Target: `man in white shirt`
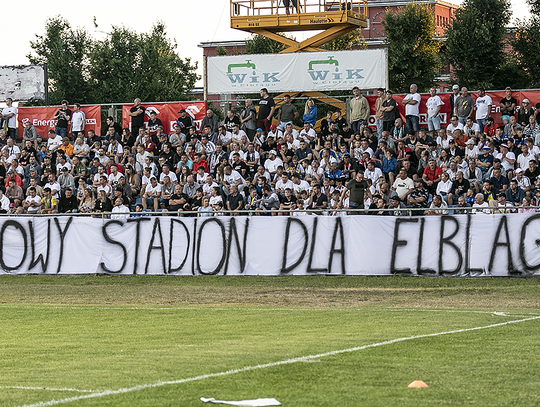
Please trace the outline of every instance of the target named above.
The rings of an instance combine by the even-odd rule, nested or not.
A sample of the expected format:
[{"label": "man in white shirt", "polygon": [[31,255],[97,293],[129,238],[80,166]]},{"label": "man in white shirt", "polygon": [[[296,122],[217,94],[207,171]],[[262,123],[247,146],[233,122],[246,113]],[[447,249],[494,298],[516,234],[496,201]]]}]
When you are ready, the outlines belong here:
[{"label": "man in white shirt", "polygon": [[380,168],[376,167],[373,161],[369,161],[371,162],[368,162],[367,167],[364,173],[364,178],[369,179],[372,181],[373,185],[375,185],[379,183],[379,178],[384,175],[383,174]]},{"label": "man in white shirt", "polygon": [[458,117],[454,115],[452,115],[450,120],[450,124],[446,127],[446,131],[448,135],[452,135],[456,129],[458,129],[462,131],[464,131],[464,126],[463,124],[459,122]]},{"label": "man in white shirt", "polygon": [[476,121],[480,128],[480,132],[484,132],[483,131],[486,125],[486,120],[490,115],[491,110],[493,102],[490,96],[485,94],[485,89],[481,87],[477,90],[479,95],[475,102],[475,106],[474,107],[476,111]]},{"label": "man in white shirt", "polygon": [[14,159],[19,159],[21,153],[20,148],[16,145],[14,143],[13,139],[9,138],[8,137],[6,146],[3,147],[2,150],[7,150],[8,152],[8,157],[6,158],[6,162],[10,164],[13,160]]},{"label": "man in white shirt", "polygon": [[7,106],[2,109],[1,115],[2,119],[7,120],[7,127],[8,131],[7,135],[9,139],[17,139],[17,121],[16,117],[17,113],[17,108],[12,106],[13,100],[10,98],[6,98],[6,104]]},{"label": "man in white shirt", "polygon": [[53,197],[58,200],[59,198],[59,193],[61,189],[60,184],[56,181],[56,177],[54,174],[50,174],[48,180],[49,182],[45,184],[44,188],[50,188],[52,196]]},{"label": "man in white shirt", "polygon": [[411,178],[407,177],[407,171],[403,168],[399,171],[399,175],[396,179],[392,187],[392,189],[396,191],[401,202],[402,201],[406,201],[406,197],[412,192],[414,188],[414,184]]},{"label": "man in white shirt", "polygon": [[112,212],[111,219],[119,220],[123,219],[127,219],[129,217],[129,213],[130,211],[128,207],[123,204],[122,197],[121,199],[120,197],[115,200],[114,204],[115,206],[113,207]]},{"label": "man in white shirt", "polygon": [[289,178],[288,174],[284,172],[281,176],[279,180],[278,179],[275,185],[275,192],[279,194],[284,194],[285,190],[289,188],[292,190],[294,189],[294,184]]},{"label": "man in white shirt", "polygon": [[513,174],[514,166],[516,160],[514,159],[516,158],[514,153],[509,151],[508,145],[505,143],[500,144],[500,152],[493,157],[501,160],[501,164],[507,173],[507,178],[509,179],[513,178]]},{"label": "man in white shirt", "polygon": [[316,133],[314,129],[312,128],[310,123],[305,122],[303,128],[300,132],[299,136],[300,140],[305,140],[309,146],[310,142],[314,141],[316,137]]},{"label": "man in white shirt", "polygon": [[77,135],[79,131],[84,131],[86,118],[84,112],[81,111],[79,103],[74,103],[74,110],[71,117],[71,129],[72,141]]},{"label": "man in white shirt", "polygon": [[63,142],[63,138],[59,135],[54,132],[54,130],[49,130],[48,135],[49,137],[47,141],[47,146],[50,151],[55,151],[61,146]]},{"label": "man in white shirt", "polygon": [[428,129],[431,133],[431,137],[435,138],[436,133],[440,128],[440,124],[441,120],[439,115],[441,108],[444,103],[441,99],[436,93],[436,88],[432,87],[430,90],[430,98],[426,101]]},{"label": "man in white shirt", "polygon": [[32,187],[28,188],[28,195],[23,203],[23,207],[27,212],[29,214],[33,214],[38,212],[41,208],[41,198],[38,194],[37,196],[36,188],[35,187]]},{"label": "man in white shirt", "polygon": [[277,156],[277,152],[275,150],[271,150],[268,154],[268,159],[265,161],[264,166],[270,175],[272,179],[276,173],[279,166],[283,166],[283,161],[279,158],[275,157]]},{"label": "man in white shirt", "polygon": [[419,108],[421,100],[421,97],[419,93],[417,93],[417,84],[410,84],[410,93],[406,95],[402,102],[405,106],[406,124],[407,129],[413,129],[417,132],[419,129]]},{"label": "man in white shirt", "polygon": [[481,193],[479,193],[475,195],[475,202],[472,207],[476,208],[471,211],[472,214],[484,213],[482,214],[488,214],[491,212],[489,208],[489,204],[488,203],[484,201],[484,195]]},{"label": "man in white shirt", "polygon": [[160,183],[163,184],[164,182],[164,176],[168,176],[171,182],[171,183],[175,184],[179,182],[175,173],[171,171],[168,163],[164,163],[162,167],[162,172],[160,175]]},{"label": "man in white shirt", "polygon": [[234,123],[232,130],[232,138],[237,141],[241,141],[243,135],[247,137],[247,135],[244,131],[239,129],[239,125],[236,123]]},{"label": "man in white shirt", "polygon": [[157,212],[159,205],[159,200],[161,196],[162,188],[161,184],[158,183],[156,177],[150,176],[150,182],[146,186],[142,201],[143,209],[147,209],[148,204],[153,205],[153,211]]},{"label": "man in white shirt", "polygon": [[226,166],[224,169],[223,188],[225,193],[230,192],[229,187],[233,185],[237,187],[239,192],[243,191],[244,187],[245,187],[246,183],[244,179],[238,171],[234,170],[229,166]]},{"label": "man in white shirt", "polygon": [[9,204],[11,203],[9,198],[2,193],[2,190],[0,190],[0,212],[5,213],[9,211]]}]

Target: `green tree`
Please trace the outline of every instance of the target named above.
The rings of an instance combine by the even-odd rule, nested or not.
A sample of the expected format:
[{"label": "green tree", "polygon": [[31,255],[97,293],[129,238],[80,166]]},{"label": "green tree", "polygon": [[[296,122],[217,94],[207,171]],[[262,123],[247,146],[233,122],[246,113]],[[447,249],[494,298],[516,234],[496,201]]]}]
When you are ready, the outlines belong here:
[{"label": "green tree", "polygon": [[184,100],[189,98],[189,92],[199,78],[195,71],[198,63],[191,64],[190,58],[183,59],[176,53],[177,43],[167,38],[164,24],[158,21],[150,32],[140,34],[124,27],[112,27],[111,31],[104,40],[96,42],[89,56],[91,68],[90,73],[94,86],[94,100],[99,101],[130,101],[137,97],[147,101],[161,101]]},{"label": "green tree", "polygon": [[86,30],[80,28],[74,29],[70,26],[69,22],[60,16],[47,19],[45,26],[45,35],[37,35],[35,40],[30,42],[30,46],[33,52],[27,55],[31,64],[43,64],[47,63],[49,84],[49,103],[58,104],[62,99],[66,99],[71,103],[75,102],[84,103],[90,102],[91,88],[89,82],[87,51],[92,47],[93,40]]},{"label": "green tree", "polygon": [[500,88],[506,86],[504,82],[505,78],[501,74],[501,68],[507,63],[506,56],[504,52],[506,28],[511,16],[510,0],[465,0],[462,7],[456,11],[455,17],[446,31],[446,58],[453,68],[453,72],[460,84],[473,88],[482,86],[486,88]]},{"label": "green tree", "polygon": [[67,21],[59,16],[46,21],[46,33],[30,43],[34,53],[28,56],[31,63],[47,63],[49,72],[50,103],[58,103],[64,98],[71,102],[90,103],[129,102],[138,97],[145,101],[168,101],[188,99],[190,91],[199,77],[196,73],[197,63],[192,64],[190,58],[183,59],[178,55],[176,41],[168,39],[164,23],[159,22],[154,25],[150,32],[140,34],[124,27],[112,27],[103,40],[96,41],[85,31],[81,29],[73,30]]},{"label": "green tree", "polygon": [[330,51],[343,50],[349,50],[353,48],[367,49],[367,45],[364,39],[360,27],[347,33],[327,43],[320,46],[320,48],[326,50]]},{"label": "green tree", "polygon": [[284,44],[259,34],[252,34],[250,38],[246,40],[246,54],[260,54],[275,53],[279,53],[287,47]]},{"label": "green tree", "polygon": [[540,0],[529,0],[528,2],[531,15],[529,19],[518,20],[515,35],[511,43],[516,55],[518,61],[518,65],[528,77],[528,85],[534,87],[540,87]]},{"label": "green tree", "polygon": [[388,11],[382,22],[385,32],[388,49],[388,64],[390,88],[397,92],[407,92],[411,83],[417,83],[419,91],[425,91],[433,85],[439,66],[438,54],[441,44],[434,38],[433,33],[435,32],[434,13],[432,8],[426,4],[409,3],[406,7],[399,8],[396,12]]}]

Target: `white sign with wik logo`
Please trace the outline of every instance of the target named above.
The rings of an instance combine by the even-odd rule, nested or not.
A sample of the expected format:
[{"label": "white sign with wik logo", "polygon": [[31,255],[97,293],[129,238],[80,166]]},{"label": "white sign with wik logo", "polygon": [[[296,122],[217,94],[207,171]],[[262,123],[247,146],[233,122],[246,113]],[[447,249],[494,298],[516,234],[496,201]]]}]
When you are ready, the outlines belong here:
[{"label": "white sign with wik logo", "polygon": [[242,55],[207,57],[207,75],[208,93],[212,94],[235,93],[256,93],[262,88],[267,88],[269,92],[346,90],[356,86],[362,89],[386,88],[388,75],[387,49],[371,49],[367,50],[270,54]]}]

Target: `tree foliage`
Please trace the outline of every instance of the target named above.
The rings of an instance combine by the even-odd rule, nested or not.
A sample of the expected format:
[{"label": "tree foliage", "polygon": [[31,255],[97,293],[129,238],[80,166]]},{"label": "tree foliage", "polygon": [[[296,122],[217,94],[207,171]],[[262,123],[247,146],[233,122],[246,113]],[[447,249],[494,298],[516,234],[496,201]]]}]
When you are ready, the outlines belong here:
[{"label": "tree foliage", "polygon": [[103,41],[96,41],[93,50],[89,53],[90,63],[90,72],[93,84],[95,99],[111,101],[120,100],[131,100],[137,97],[147,101],[166,101],[186,99],[198,78],[195,72],[197,64],[191,65],[191,59],[182,60],[176,52],[177,44],[167,38],[164,24],[158,21],[149,33],[140,34],[124,27],[112,27],[111,31]]},{"label": "tree foliage", "polygon": [[528,85],[532,87],[540,87],[540,0],[528,0],[531,13],[530,19],[518,20],[515,35],[512,44],[514,50],[518,61],[518,65],[527,76],[528,80]]},{"label": "tree foliage", "polygon": [[454,73],[460,84],[472,88],[483,87],[488,89],[505,87],[505,79],[501,74],[502,67],[507,63],[506,56],[504,52],[506,28],[511,16],[510,4],[509,0],[465,0],[462,7],[456,11],[455,17],[446,31],[446,56],[453,69]]},{"label": "tree foliage", "polygon": [[43,64],[47,63],[49,84],[49,103],[58,104],[63,98],[72,101],[89,101],[91,91],[88,81],[88,69],[87,52],[92,47],[93,41],[87,31],[79,28],[73,29],[67,20],[57,16],[47,20],[45,24],[45,35],[37,35],[35,40],[30,42],[30,46],[33,52],[27,56],[31,64]]},{"label": "tree foliage", "polygon": [[246,41],[246,54],[259,54],[278,53],[285,49],[286,45],[282,43],[266,37],[262,35],[258,34],[252,34]]},{"label": "tree foliage", "polygon": [[425,91],[433,85],[439,66],[438,52],[441,44],[434,38],[435,26],[433,9],[428,4],[418,4],[413,2],[395,11],[387,11],[382,23],[385,30],[386,40],[389,49],[388,62],[390,88],[397,92],[407,92],[411,83],[417,83],[419,91]]},{"label": "tree foliage", "polygon": [[320,46],[321,49],[332,51],[341,50],[349,50],[355,48],[366,49],[367,45],[364,39],[360,28],[357,28],[327,43]]},{"label": "tree foliage", "polygon": [[65,98],[71,102],[90,103],[126,102],[138,97],[146,101],[167,101],[187,99],[198,77],[195,72],[197,64],[191,64],[190,58],[183,59],[178,55],[176,42],[167,38],[165,25],[158,21],[149,32],[140,34],[125,27],[112,27],[103,40],[95,40],[83,29],[73,30],[67,21],[60,17],[54,17],[46,21],[46,33],[42,36],[36,35],[36,40],[30,43],[35,55],[28,55],[31,63],[47,63],[49,68],[50,102],[56,103]]}]

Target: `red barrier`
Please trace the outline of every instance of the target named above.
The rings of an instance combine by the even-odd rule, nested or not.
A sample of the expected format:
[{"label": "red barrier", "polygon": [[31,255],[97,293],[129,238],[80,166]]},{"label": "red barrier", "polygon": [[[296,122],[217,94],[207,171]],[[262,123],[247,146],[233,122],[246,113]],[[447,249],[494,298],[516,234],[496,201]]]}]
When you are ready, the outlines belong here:
[{"label": "red barrier", "polygon": [[[169,134],[174,132],[174,125],[177,119],[180,115],[179,111],[184,108],[188,115],[192,118],[194,126],[199,130],[203,119],[206,114],[207,108],[207,102],[184,102],[180,103],[174,102],[175,103],[147,104],[141,105],[146,109],[145,116],[145,124],[146,126],[151,111],[155,111],[158,117],[161,121],[163,125],[165,133]],[[123,119],[122,124],[123,128],[131,128],[131,118],[129,115],[129,111],[134,105],[123,105],[122,110],[122,115]]]},{"label": "red barrier", "polygon": [[[18,107],[18,133],[20,138],[22,138],[24,127],[24,123],[29,120],[31,121],[41,138],[48,138],[48,131],[51,129],[55,129],[57,121],[54,117],[56,113],[62,106],[50,106],[46,107]],[[98,136],[101,132],[101,107],[98,105],[94,105],[90,106],[82,106],[81,109],[85,114],[86,118],[85,130],[86,134],[91,128]],[[72,107],[69,109],[73,111]]]},{"label": "red barrier", "polygon": [[[495,124],[502,124],[500,109],[500,102],[505,96],[505,91],[498,92],[486,92],[492,99],[493,103],[490,116],[494,118]],[[512,96],[518,101],[517,105],[521,106],[523,99],[528,99],[533,107],[540,99],[540,91],[535,90],[513,91]],[[451,93],[438,93],[444,103],[441,109],[441,126],[447,126],[451,115],[450,108],[450,97]],[[428,94],[421,94],[420,113],[420,125],[427,128],[427,110],[425,104],[430,95]],[[369,123],[371,127],[375,127],[375,106],[376,96],[368,96],[367,98],[370,105],[371,113]],[[395,94],[394,99],[396,100],[401,117],[405,122],[405,106],[401,103],[406,94]],[[469,94],[475,101],[478,96],[478,92],[469,92]]]}]

